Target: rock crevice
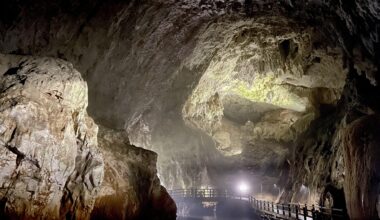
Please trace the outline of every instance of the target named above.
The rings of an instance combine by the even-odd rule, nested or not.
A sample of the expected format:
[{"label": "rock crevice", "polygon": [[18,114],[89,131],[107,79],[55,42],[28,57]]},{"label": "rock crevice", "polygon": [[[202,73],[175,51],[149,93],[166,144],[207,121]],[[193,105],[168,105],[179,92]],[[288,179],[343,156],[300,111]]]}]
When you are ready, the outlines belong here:
[{"label": "rock crevice", "polygon": [[[95,213],[102,209],[110,209],[113,215],[118,215],[119,219],[143,219],[144,210],[150,209],[148,219],[176,219],[176,206],[158,180],[156,168],[157,155],[151,152],[128,145],[119,146],[112,142],[105,145],[103,141],[98,148],[98,127],[87,114],[87,85],[70,63],[59,59],[27,57],[7,55],[0,55],[1,76],[0,81],[0,153],[0,196],[1,204],[0,215],[7,219],[86,219],[99,217]],[[99,207],[99,201],[102,197],[102,192],[107,191],[107,181],[120,184],[127,183],[128,192],[116,188],[112,199],[121,198],[126,204],[113,210],[113,203],[106,203]],[[114,178],[108,166],[114,163],[121,165],[115,171],[120,174],[119,178]],[[105,215],[101,219],[113,219],[112,216]],[[121,159],[110,155],[122,155]],[[114,152],[109,152],[112,144]],[[123,154],[118,151],[130,153]]]}]

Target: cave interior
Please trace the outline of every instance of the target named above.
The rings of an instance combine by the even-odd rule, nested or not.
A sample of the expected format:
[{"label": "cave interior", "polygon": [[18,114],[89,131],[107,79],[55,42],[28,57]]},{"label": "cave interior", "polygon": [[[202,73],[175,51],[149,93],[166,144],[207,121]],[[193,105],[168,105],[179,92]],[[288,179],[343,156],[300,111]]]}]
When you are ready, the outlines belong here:
[{"label": "cave interior", "polygon": [[340,209],[345,216],[339,219],[380,219],[380,2],[371,0],[93,0],[6,0],[0,3],[0,218],[5,219],[175,219],[187,211],[170,194],[175,189],[221,189],[246,193],[254,198],[275,203],[298,203]]}]

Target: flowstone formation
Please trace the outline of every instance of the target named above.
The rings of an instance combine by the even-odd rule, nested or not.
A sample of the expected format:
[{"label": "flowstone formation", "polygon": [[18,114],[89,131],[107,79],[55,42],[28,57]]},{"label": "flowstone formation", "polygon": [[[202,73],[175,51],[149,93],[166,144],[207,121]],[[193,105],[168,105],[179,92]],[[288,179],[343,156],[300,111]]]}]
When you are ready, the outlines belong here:
[{"label": "flowstone formation", "polygon": [[[345,132],[343,151],[344,164],[345,170],[345,175],[343,186],[346,190],[344,191],[347,204],[347,208],[352,219],[370,219],[375,217],[379,217],[379,195],[378,188],[380,184],[379,179],[380,174],[378,168],[380,167],[379,160],[380,151],[379,147],[380,141],[380,134],[379,129],[380,121],[379,114],[370,114],[372,115],[362,117],[356,120],[349,125]],[[357,192],[360,192],[359,196]]]},{"label": "flowstone formation", "polygon": [[0,181],[1,217],[8,219],[147,219],[176,219],[175,204],[159,181],[156,168],[157,154],[128,144],[128,138],[119,132],[102,128],[99,134],[99,148],[98,144],[98,127],[87,114],[87,85],[77,70],[69,63],[60,59],[27,57],[23,56],[0,55],[0,152]]}]

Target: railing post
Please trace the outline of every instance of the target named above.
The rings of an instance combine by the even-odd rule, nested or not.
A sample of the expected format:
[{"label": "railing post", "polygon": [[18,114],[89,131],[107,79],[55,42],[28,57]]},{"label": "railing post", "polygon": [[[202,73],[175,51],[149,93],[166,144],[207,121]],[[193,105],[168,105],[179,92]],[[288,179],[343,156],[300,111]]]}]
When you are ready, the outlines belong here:
[{"label": "railing post", "polygon": [[307,205],[306,203],[303,210],[304,214],[304,220],[307,220],[308,210],[307,209]]},{"label": "railing post", "polygon": [[284,217],[285,215],[285,208],[283,203],[282,205],[282,209]]},{"label": "railing post", "polygon": [[296,211],[295,209],[296,213],[296,219],[298,220],[299,218],[299,207],[300,206],[296,205],[295,206]]},{"label": "railing post", "polygon": [[279,214],[279,210],[278,203],[276,203],[277,214]]},{"label": "railing post", "polygon": [[289,203],[288,206],[288,210],[289,214],[288,212],[290,218],[291,216],[291,207]]},{"label": "railing post", "polygon": [[274,203],[272,201],[272,212],[274,212]]},{"label": "railing post", "polygon": [[316,220],[315,209],[314,203],[312,206],[312,219],[315,220]]}]

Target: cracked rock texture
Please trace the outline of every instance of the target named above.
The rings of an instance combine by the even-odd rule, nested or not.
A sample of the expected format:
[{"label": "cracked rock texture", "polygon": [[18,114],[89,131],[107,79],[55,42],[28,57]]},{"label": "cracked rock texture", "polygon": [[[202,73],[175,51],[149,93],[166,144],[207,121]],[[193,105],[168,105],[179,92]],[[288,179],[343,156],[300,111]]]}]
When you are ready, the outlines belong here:
[{"label": "cracked rock texture", "polygon": [[98,127],[87,114],[87,84],[69,62],[58,59],[5,55],[0,55],[0,145],[0,197],[1,205],[0,216],[7,219],[176,219],[176,206],[164,187],[160,185],[156,169],[157,153],[131,146],[125,133],[102,128],[99,134],[99,149],[98,145]]},{"label": "cracked rock texture", "polygon": [[289,201],[299,201],[347,210],[346,218],[355,219],[379,219],[379,194],[378,187],[380,183],[378,177],[379,166],[378,161],[378,150],[379,136],[377,127],[379,122],[378,113],[379,109],[379,98],[369,94],[380,94],[379,87],[371,85],[371,81],[363,75],[359,75],[353,68],[350,74],[341,99],[336,109],[332,109],[320,118],[314,121],[305,133],[299,139],[294,150],[289,177],[286,173],[284,176],[288,181],[282,200]]},{"label": "cracked rock texture", "polygon": [[345,173],[346,175],[344,179],[345,196],[347,203],[347,208],[352,219],[372,219],[380,216],[378,215],[379,209],[378,205],[379,187],[380,183],[379,181],[380,173],[378,169],[380,166],[379,161],[380,151],[379,147],[380,141],[380,135],[379,131],[380,119],[378,114],[373,114],[368,116],[364,116],[356,120],[350,124],[345,132],[344,153]]},{"label": "cracked rock texture", "polygon": [[[275,182],[284,191],[282,199],[295,202],[310,201],[317,204],[349,209],[347,214],[354,219],[363,214],[360,210],[367,209],[370,216],[362,216],[368,219],[375,218],[374,204],[380,204],[371,194],[380,195],[371,188],[377,184],[376,173],[362,172],[367,178],[359,175],[358,168],[379,169],[376,163],[363,161],[374,148],[356,136],[368,135],[359,132],[356,127],[373,128],[364,118],[380,112],[377,86],[379,78],[379,39],[380,7],[378,1],[368,0],[279,0],[242,1],[238,0],[160,0],[102,1],[98,0],[36,1],[19,0],[12,3],[2,3],[0,9],[0,51],[4,53],[41,55],[61,58],[72,62],[89,84],[89,113],[96,122],[111,128],[126,131],[131,144],[154,151],[159,155],[157,169],[162,183],[170,188],[202,187],[233,183],[240,171],[252,176],[254,185],[264,184],[271,188]],[[365,180],[362,187],[357,185],[355,178]],[[359,152],[363,145],[368,152]]]},{"label": "cracked rock texture", "polygon": [[160,185],[160,181],[157,176],[156,161],[157,163],[157,153],[130,145],[126,131],[117,131],[100,126],[98,138],[100,150],[106,159],[104,165],[105,173],[103,183],[95,204],[94,210],[91,215],[91,219],[159,219],[176,219],[176,205],[167,192],[165,188]]},{"label": "cracked rock texture", "polygon": [[[335,104],[343,88],[346,71],[343,61],[343,52],[333,44],[326,44],[324,35],[316,29],[287,18],[286,6],[269,1],[252,5],[253,17],[247,17],[243,2],[236,1],[139,1],[121,2],[116,0],[106,4],[100,1],[69,1],[64,6],[54,1],[48,4],[32,5],[25,3],[25,7],[6,6],[13,14],[14,20],[7,17],[0,27],[2,39],[0,46],[2,52],[56,56],[69,60],[82,72],[89,85],[89,113],[97,122],[111,128],[127,130],[131,144],[158,152],[158,169],[162,182],[170,188],[179,188],[204,185],[201,173],[207,173],[212,183],[219,183],[211,177],[218,176],[217,168],[223,171],[224,159],[233,164],[234,160],[228,157],[238,155],[242,152],[266,150],[262,148],[254,148],[252,142],[272,142],[283,161],[289,151],[288,143],[298,136],[318,114],[320,105]],[[267,157],[263,161],[269,165],[273,157]],[[281,126],[276,126],[277,121],[281,121]],[[23,36],[35,36],[30,39]]]},{"label": "cracked rock texture", "polygon": [[97,148],[97,127],[86,112],[87,102],[87,85],[73,66],[65,61],[51,58],[38,58],[0,55],[1,74],[0,85],[0,138],[1,150],[0,181],[1,213],[5,218],[22,219],[30,219],[34,218],[49,219],[71,218],[86,219],[89,215],[92,209],[103,178],[103,159],[100,152]]}]

